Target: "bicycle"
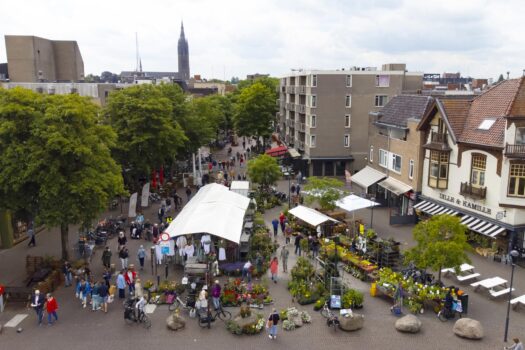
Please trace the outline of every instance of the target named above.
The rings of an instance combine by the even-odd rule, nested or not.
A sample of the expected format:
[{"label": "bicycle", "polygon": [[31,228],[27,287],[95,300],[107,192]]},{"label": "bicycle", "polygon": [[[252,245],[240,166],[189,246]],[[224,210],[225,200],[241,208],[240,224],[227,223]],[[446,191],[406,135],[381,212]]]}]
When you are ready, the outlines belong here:
[{"label": "bicycle", "polygon": [[177,294],[172,303],[169,304],[168,308],[170,312],[181,308],[184,310],[186,310],[191,313],[195,310],[195,298],[188,296],[186,302],[184,302]]},{"label": "bicycle", "polygon": [[441,305],[441,309],[438,311],[437,316],[440,321],[445,322],[452,319],[455,319],[457,313],[458,316],[459,314],[459,318],[462,318],[462,313],[458,311],[453,307],[453,309],[448,311],[445,307],[444,302],[442,302]]},{"label": "bicycle", "polygon": [[201,312],[199,315],[198,324],[203,328],[207,327],[208,329],[211,328],[211,322],[214,322],[218,317],[221,321],[225,322],[231,319],[231,313],[228,311],[223,309],[221,304],[219,307],[214,314],[209,306],[208,307],[205,315],[204,316]]},{"label": "bicycle", "polygon": [[339,320],[336,314],[332,312],[333,311],[329,308],[327,300],[325,302],[320,312],[323,317],[327,318],[327,326],[329,327],[333,327],[334,331],[337,331],[337,328],[339,324]]},{"label": "bicycle", "polygon": [[145,328],[148,329],[151,327],[151,320],[147,317],[146,313],[140,310],[137,310],[138,314],[135,312],[135,308],[126,306],[124,313],[124,317],[126,324],[139,323]]}]

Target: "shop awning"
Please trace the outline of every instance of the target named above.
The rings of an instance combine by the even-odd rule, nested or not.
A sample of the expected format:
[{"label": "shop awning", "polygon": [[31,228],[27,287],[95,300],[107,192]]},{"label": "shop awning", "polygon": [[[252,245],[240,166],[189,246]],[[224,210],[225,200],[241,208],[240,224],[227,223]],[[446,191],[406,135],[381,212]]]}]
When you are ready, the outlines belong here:
[{"label": "shop awning", "polygon": [[404,183],[389,176],[389,177],[382,181],[378,183],[378,185],[395,194],[399,196],[400,195],[412,190],[412,187]]},{"label": "shop awning", "polygon": [[210,184],[201,188],[169,225],[169,227],[165,230],[171,237],[175,237],[188,234],[202,233],[206,233],[234,242],[238,244],[243,230],[244,218],[247,209],[249,205],[250,199],[244,196],[229,190],[225,186],[217,184]]},{"label": "shop awning", "polygon": [[388,177],[383,173],[372,168],[367,166],[355,174],[351,176],[351,181],[362,187],[366,189],[370,186]]},{"label": "shop awning", "polygon": [[425,213],[431,215],[447,214],[453,216],[458,214],[458,212],[454,210],[429,201],[422,201],[413,206],[415,207],[413,208],[420,210]]},{"label": "shop awning", "polygon": [[282,146],[275,147],[267,150],[265,152],[266,154],[271,156],[273,157],[277,157],[285,155],[287,153],[288,149],[286,146],[282,145]]},{"label": "shop awning", "polygon": [[507,230],[505,228],[496,224],[468,215],[464,215],[460,221],[465,225],[471,230],[490,237],[495,238],[499,234]]},{"label": "shop awning", "polygon": [[362,197],[355,195],[351,194],[351,195],[345,197],[336,202],[337,206],[347,211],[352,212],[356,210],[367,208],[371,208],[380,204]]},{"label": "shop awning", "polygon": [[289,151],[288,152],[292,158],[300,158],[301,156],[301,155],[296,149],[292,148],[291,148],[287,150]]},{"label": "shop awning", "polygon": [[307,207],[299,205],[289,211],[290,214],[303,221],[315,227],[319,226],[319,225],[328,221],[337,222],[338,221],[314,209]]}]

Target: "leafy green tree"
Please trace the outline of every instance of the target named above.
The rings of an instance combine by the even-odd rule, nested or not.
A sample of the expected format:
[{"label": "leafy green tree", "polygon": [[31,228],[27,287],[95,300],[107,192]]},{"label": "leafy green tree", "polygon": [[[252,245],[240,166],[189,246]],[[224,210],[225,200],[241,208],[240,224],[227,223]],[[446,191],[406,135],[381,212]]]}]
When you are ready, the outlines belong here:
[{"label": "leafy green tree", "polygon": [[90,74],[89,74],[85,76],[84,81],[87,83],[99,83],[100,81],[100,77],[96,75]]},{"label": "leafy green tree", "polygon": [[[17,89],[0,93],[0,152],[6,156],[0,158],[0,206],[12,209],[28,208],[37,224],[43,224],[47,227],[60,227],[63,259],[68,259],[68,242],[69,224],[87,224],[106,208],[109,199],[118,194],[124,193],[120,168],[111,157],[110,149],[116,141],[116,135],[109,126],[103,125],[99,119],[99,108],[88,99],[77,95],[57,95],[44,97],[32,92]],[[17,128],[24,125],[24,129]]]},{"label": "leafy green tree", "polygon": [[503,74],[500,74],[499,79],[498,77],[497,83],[499,83],[503,81],[504,79],[505,81]]},{"label": "leafy green tree", "polygon": [[444,215],[436,215],[425,221],[418,222],[413,231],[413,237],[416,242],[416,246],[407,251],[404,258],[408,262],[412,262],[418,267],[423,269],[430,268],[435,271],[439,271],[439,281],[441,278],[441,269],[445,267],[458,267],[462,264],[470,261],[467,253],[471,248],[467,241],[466,226],[460,223],[460,219],[456,216]]},{"label": "leafy green tree", "polygon": [[306,195],[306,199],[307,203],[318,202],[322,210],[328,211],[335,209],[337,201],[343,197],[346,193],[343,189],[344,183],[337,179],[325,177],[320,178],[318,177],[310,177],[307,184],[305,185],[305,189],[309,194]]},{"label": "leafy green tree", "polygon": [[276,103],[275,93],[262,83],[257,82],[243,90],[236,101],[234,118],[234,122],[237,133],[241,136],[254,136],[266,138],[271,135],[273,126],[275,121]]},{"label": "leafy green tree", "polygon": [[276,159],[272,157],[265,154],[262,154],[255,158],[248,161],[247,170],[248,175],[252,181],[260,185],[261,190],[267,192],[270,186],[275,184],[277,180],[281,177],[281,172],[278,164]]},{"label": "leafy green tree", "polygon": [[135,86],[122,90],[114,92],[110,95],[104,112],[106,120],[117,133],[117,142],[113,150],[115,158],[126,172],[128,185],[135,186],[139,177],[149,175],[152,169],[157,169],[164,164],[172,164],[176,157],[178,152],[188,140],[182,128],[175,119],[175,115],[180,112],[183,117],[184,112],[176,111],[174,106],[178,106],[177,102],[167,97],[167,90],[162,87],[145,84]]}]

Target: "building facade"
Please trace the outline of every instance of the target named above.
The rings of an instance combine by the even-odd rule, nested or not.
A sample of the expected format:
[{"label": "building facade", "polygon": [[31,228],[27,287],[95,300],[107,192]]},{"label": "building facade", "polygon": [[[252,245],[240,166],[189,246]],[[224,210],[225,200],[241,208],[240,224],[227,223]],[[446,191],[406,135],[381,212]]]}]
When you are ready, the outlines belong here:
[{"label": "building facade", "polygon": [[84,65],[78,45],[76,41],[62,41],[50,40],[34,36],[22,36],[6,35],[5,39],[7,59],[8,75],[11,82],[77,82],[84,79]]},{"label": "building facade", "polygon": [[422,144],[422,135],[417,129],[419,123],[432,106],[434,100],[431,96],[411,95],[399,95],[393,97],[381,111],[370,113],[368,144],[369,153],[367,166],[352,177],[352,182],[360,186],[367,195],[383,205],[389,207],[391,216],[390,220],[391,224],[412,223],[416,222],[416,216],[413,208],[418,194],[421,192],[421,171],[423,159]]},{"label": "building facade", "polygon": [[461,220],[469,229],[469,238],[491,246],[497,246],[501,252],[506,252],[511,248],[520,250],[521,257],[525,257],[525,86],[525,78],[504,80],[472,100],[437,100],[429,113],[421,121],[417,129],[423,132],[425,141],[423,146],[425,154],[422,171],[422,201],[414,207],[423,215],[449,214],[461,216]]},{"label": "building facade", "polygon": [[353,172],[366,166],[368,154],[368,120],[370,111],[378,111],[387,103],[389,99],[405,90],[419,90],[422,85],[422,73],[406,72],[405,64],[386,64],[379,71],[374,68],[358,68],[336,71],[300,70],[281,78],[278,119],[277,128],[286,144],[295,148],[302,154],[303,162],[302,168],[303,174],[314,176],[344,176],[346,170]]}]

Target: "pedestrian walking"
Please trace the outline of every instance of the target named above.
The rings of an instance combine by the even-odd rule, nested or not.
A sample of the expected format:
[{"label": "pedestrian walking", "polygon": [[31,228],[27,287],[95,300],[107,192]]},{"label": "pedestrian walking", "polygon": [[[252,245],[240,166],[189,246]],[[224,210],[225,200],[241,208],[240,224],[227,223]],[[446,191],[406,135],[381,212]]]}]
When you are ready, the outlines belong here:
[{"label": "pedestrian walking", "polygon": [[274,257],[271,262],[270,264],[271,280],[275,283],[277,283],[278,267],[278,261],[277,257]]},{"label": "pedestrian walking", "polygon": [[58,321],[57,311],[58,309],[58,305],[56,299],[50,294],[52,293],[47,293],[46,298],[46,305],[45,303],[48,319],[48,325],[52,325],[54,322],[51,317],[54,317],[55,321]]},{"label": "pedestrian walking", "polygon": [[100,305],[105,314],[106,312],[107,314],[107,307],[109,295],[109,288],[106,280],[104,283],[100,283],[99,285],[98,292],[99,297]]},{"label": "pedestrian walking", "polygon": [[255,262],[257,277],[258,277],[262,276],[263,268],[263,258],[259,251],[256,254]]},{"label": "pedestrian walking", "polygon": [[279,313],[277,312],[275,308],[273,308],[272,312],[268,318],[266,327],[269,331],[269,338],[275,340],[277,335],[277,326],[280,319]]},{"label": "pedestrian walking", "polygon": [[295,183],[292,183],[291,188],[290,186],[290,191],[291,195],[294,195],[296,188]]},{"label": "pedestrian walking", "polygon": [[251,282],[251,272],[252,264],[250,260],[248,260],[244,265],[242,271],[242,279],[244,282],[244,278],[247,278],[247,282]]},{"label": "pedestrian walking", "polygon": [[43,313],[43,309],[45,302],[45,298],[41,295],[39,290],[35,290],[34,293],[31,298],[31,307],[34,309],[37,316],[38,325],[40,326],[42,323]]},{"label": "pedestrian walking", "polygon": [[274,218],[272,221],[273,230],[274,238],[276,238],[278,233],[279,221],[277,218]]},{"label": "pedestrian walking", "polygon": [[288,223],[285,228],[285,244],[289,244],[291,240],[292,231],[293,231],[290,225]]},{"label": "pedestrian walking", "polygon": [[27,247],[36,246],[36,239],[35,234],[32,223],[31,223],[28,225],[27,234],[30,240]]},{"label": "pedestrian walking", "polygon": [[102,276],[105,282],[105,284],[107,287],[108,288],[110,287],[110,283],[112,275],[110,269],[106,268],[105,269]]},{"label": "pedestrian walking", "polygon": [[289,252],[286,245],[282,247],[280,255],[284,272],[287,272],[287,262],[289,254]]},{"label": "pedestrian walking", "polygon": [[109,247],[110,246],[106,246],[102,254],[102,258],[103,266],[109,269],[111,265],[111,261],[112,253]]},{"label": "pedestrian walking", "polygon": [[301,234],[298,234],[295,238],[294,244],[295,246],[295,255],[301,255],[301,251],[300,242],[302,238]]},{"label": "pedestrian walking", "polygon": [[125,271],[126,270],[122,269],[117,277],[116,282],[119,294],[119,298],[122,299],[126,298],[125,297],[125,293],[126,283],[124,275]]},{"label": "pedestrian walking", "polygon": [[123,246],[119,253],[119,257],[121,262],[121,266],[124,270],[128,268],[128,262],[129,254],[128,249],[124,246]]},{"label": "pedestrian walking", "polygon": [[191,197],[192,192],[190,187],[189,184],[186,188],[185,192],[187,196],[187,200],[189,203],[189,201]]},{"label": "pedestrian walking", "polygon": [[95,282],[93,285],[91,293],[91,299],[92,311],[96,311],[100,309],[101,309],[101,305],[99,291],[100,284],[99,282]]},{"label": "pedestrian walking", "polygon": [[64,261],[63,268],[62,266],[62,271],[64,275],[65,281],[65,287],[67,287],[71,286],[72,282],[72,269],[71,265],[68,261]]},{"label": "pedestrian walking", "polygon": [[220,300],[221,288],[220,284],[218,280],[215,280],[215,282],[212,288],[211,292],[213,305],[215,310],[218,310],[220,307]]},{"label": "pedestrian walking", "polygon": [[171,199],[168,197],[165,202],[166,202],[166,212],[169,213],[171,209]]},{"label": "pedestrian walking", "polygon": [[121,231],[117,240],[118,244],[118,249],[116,250],[120,251],[122,248],[122,247],[126,245],[127,241],[127,239],[124,232],[122,231]]},{"label": "pedestrian walking", "polygon": [[296,191],[296,195],[299,196],[300,194],[301,187],[298,183],[295,189]]},{"label": "pedestrian walking", "polygon": [[146,252],[143,246],[144,245],[140,245],[139,249],[138,250],[137,255],[140,265],[140,269],[143,270],[144,266],[144,261],[146,256]]},{"label": "pedestrian walking", "polygon": [[134,270],[134,266],[135,265],[131,264],[128,269],[126,273],[124,275],[125,281],[128,286],[130,294],[133,293],[134,293],[135,287],[135,282],[137,275],[137,274]]},{"label": "pedestrian walking", "polygon": [[82,307],[86,309],[87,303],[87,298],[91,293],[91,287],[90,282],[82,278],[78,283],[77,285],[76,292],[76,296],[80,299]]},{"label": "pedestrian walking", "polygon": [[163,206],[161,205],[158,210],[158,219],[160,224],[162,224],[165,212],[165,210]]},{"label": "pedestrian walking", "polygon": [[281,230],[284,236],[285,226],[285,221],[286,217],[283,212],[281,212],[279,217],[280,227],[281,225]]}]

